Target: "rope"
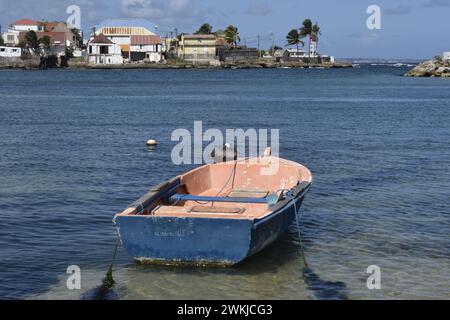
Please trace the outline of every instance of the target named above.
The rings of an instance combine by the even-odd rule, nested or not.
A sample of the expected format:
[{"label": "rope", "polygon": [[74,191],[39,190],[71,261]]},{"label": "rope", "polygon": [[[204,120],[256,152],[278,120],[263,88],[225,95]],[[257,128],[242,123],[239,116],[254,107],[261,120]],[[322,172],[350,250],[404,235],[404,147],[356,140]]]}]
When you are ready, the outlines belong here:
[{"label": "rope", "polygon": [[102,284],[98,287],[94,296],[95,301],[96,300],[104,300],[106,297],[109,291],[111,290],[115,283],[112,273],[113,270],[113,266],[116,259],[117,250],[120,243],[120,238],[118,234],[116,236],[116,242],[111,262],[106,274],[105,278],[102,280]]},{"label": "rope", "polygon": [[296,200],[294,196],[291,192],[289,192],[285,194],[288,197],[292,200],[294,206],[294,210],[296,225],[298,235],[299,247],[302,259],[304,263],[305,267],[309,268],[305,257],[304,248],[304,244],[302,238],[299,221],[299,211],[300,211],[297,207]]}]

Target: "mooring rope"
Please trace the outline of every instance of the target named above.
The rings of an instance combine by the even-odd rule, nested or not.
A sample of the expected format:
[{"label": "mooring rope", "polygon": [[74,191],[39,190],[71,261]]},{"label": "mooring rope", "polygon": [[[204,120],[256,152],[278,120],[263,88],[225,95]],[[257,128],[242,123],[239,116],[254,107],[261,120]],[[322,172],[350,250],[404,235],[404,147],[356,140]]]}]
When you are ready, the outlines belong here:
[{"label": "mooring rope", "polygon": [[297,208],[296,200],[294,195],[288,194],[286,194],[287,196],[291,198],[294,206],[294,210],[296,225],[298,236],[299,246],[302,259],[304,263],[305,267],[308,267],[308,264],[306,260],[305,255],[304,245],[302,237],[300,228],[299,219],[298,214],[299,216],[299,211]]},{"label": "mooring rope", "polygon": [[117,251],[120,243],[120,237],[117,233],[116,238],[116,242],[115,247],[113,251],[113,256],[105,277],[102,281],[102,283],[98,288],[93,298],[96,300],[103,300],[105,299],[107,294],[115,284],[112,273],[113,271],[113,266],[115,262],[116,258]]}]

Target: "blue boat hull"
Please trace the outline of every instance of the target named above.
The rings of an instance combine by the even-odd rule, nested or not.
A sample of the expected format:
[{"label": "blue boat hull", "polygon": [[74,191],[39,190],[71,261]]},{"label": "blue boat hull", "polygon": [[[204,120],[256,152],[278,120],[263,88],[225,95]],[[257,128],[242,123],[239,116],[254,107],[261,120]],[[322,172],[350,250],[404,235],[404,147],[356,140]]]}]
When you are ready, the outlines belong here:
[{"label": "blue boat hull", "polygon": [[[293,200],[287,200],[278,205],[278,209],[266,217],[257,220],[212,218],[200,217],[184,218],[144,215],[122,216],[116,216],[115,221],[124,248],[135,260],[146,263],[206,265],[233,265],[260,251],[285,233],[295,218],[295,213]],[[297,209],[300,208],[304,194],[295,198]]]}]

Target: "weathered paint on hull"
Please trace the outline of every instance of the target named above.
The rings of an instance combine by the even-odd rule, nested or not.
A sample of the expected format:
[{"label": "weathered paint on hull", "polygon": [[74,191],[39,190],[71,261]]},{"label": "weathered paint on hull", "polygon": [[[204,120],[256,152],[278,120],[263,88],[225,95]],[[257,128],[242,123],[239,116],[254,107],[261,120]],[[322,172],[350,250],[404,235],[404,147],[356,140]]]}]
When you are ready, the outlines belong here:
[{"label": "weathered paint on hull", "polygon": [[[141,215],[125,216],[117,216],[115,221],[125,250],[139,262],[148,263],[177,265],[214,266],[230,266],[238,263],[261,250],[285,233],[295,217],[294,208],[291,200],[287,205],[265,218],[257,220],[206,218],[199,217],[185,218]],[[304,197],[296,199],[298,209]]]}]

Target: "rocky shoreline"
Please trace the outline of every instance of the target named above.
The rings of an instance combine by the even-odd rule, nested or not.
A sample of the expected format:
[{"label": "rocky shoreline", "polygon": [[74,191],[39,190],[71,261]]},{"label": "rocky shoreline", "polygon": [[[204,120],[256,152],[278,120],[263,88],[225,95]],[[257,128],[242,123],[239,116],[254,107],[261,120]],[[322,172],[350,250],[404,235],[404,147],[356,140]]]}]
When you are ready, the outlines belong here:
[{"label": "rocky shoreline", "polygon": [[406,73],[405,76],[410,77],[450,77],[450,60],[445,61],[439,56],[431,60],[426,61],[421,63]]},{"label": "rocky shoreline", "polygon": [[[323,69],[334,68],[346,68],[353,67],[353,64],[348,62],[320,63],[290,62],[278,62],[267,60],[262,60],[234,62],[228,62],[217,64],[218,65],[192,63],[179,60],[171,61],[166,61],[166,63],[130,63],[119,65],[91,65],[87,63],[87,61],[80,59],[72,59],[68,61],[67,69],[129,69],[250,69],[273,68],[319,68]],[[22,69],[34,69],[39,67],[39,61],[34,61],[31,63],[27,60],[22,60],[18,59],[13,61],[0,61],[0,69],[11,69],[15,68]]]}]

